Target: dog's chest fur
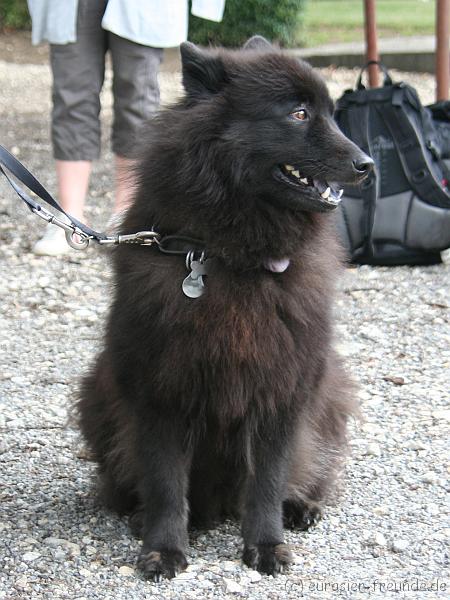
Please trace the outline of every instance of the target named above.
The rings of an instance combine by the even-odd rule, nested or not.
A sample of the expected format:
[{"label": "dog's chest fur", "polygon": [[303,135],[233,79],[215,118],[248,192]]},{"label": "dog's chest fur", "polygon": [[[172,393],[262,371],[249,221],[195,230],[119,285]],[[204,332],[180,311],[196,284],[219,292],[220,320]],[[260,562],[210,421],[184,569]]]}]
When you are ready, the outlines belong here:
[{"label": "dog's chest fur", "polygon": [[[205,292],[200,298],[192,299],[185,297],[180,286],[187,273],[178,257],[157,257],[145,268],[135,263],[129,265],[127,285],[133,296],[128,298],[135,307],[135,323],[123,323],[122,327],[129,331],[134,327],[139,330],[135,337],[141,348],[139,352],[140,373],[154,392],[148,401],[158,404],[158,398],[164,398],[165,405],[172,404],[180,409],[228,422],[243,417],[252,409],[266,415],[289,406],[302,391],[306,394],[328,349],[328,318],[327,285],[318,264],[316,276],[294,259],[284,273],[273,273],[263,268],[238,273],[219,267],[206,279]],[[117,321],[128,311],[121,312],[117,302]]]}]

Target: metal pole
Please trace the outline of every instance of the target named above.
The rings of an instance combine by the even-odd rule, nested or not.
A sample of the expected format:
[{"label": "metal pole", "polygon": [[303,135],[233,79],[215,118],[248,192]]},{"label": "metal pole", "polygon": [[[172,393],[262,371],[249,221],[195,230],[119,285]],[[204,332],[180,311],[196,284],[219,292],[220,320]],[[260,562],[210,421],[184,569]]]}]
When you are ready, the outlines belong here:
[{"label": "metal pole", "polygon": [[448,100],[449,96],[450,74],[450,61],[449,44],[450,22],[450,0],[437,0],[436,7],[436,100]]},{"label": "metal pole", "polygon": [[[366,53],[366,61],[378,61],[379,59],[376,24],[376,0],[365,0],[364,4],[365,20]],[[377,65],[370,65],[368,70],[369,78],[369,87],[378,87],[379,83],[379,71]]]}]

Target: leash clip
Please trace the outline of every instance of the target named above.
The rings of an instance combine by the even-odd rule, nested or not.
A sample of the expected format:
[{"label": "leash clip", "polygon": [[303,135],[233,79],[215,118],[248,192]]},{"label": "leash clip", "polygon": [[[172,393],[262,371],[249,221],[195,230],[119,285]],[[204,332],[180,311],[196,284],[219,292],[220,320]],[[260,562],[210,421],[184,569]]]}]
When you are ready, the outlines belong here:
[{"label": "leash clip", "polygon": [[99,242],[102,245],[136,244],[139,245],[150,246],[154,244],[154,243],[159,244],[160,234],[152,230],[150,231],[142,231],[132,234],[121,235],[117,235],[113,237],[108,237],[104,239],[100,239]]},{"label": "leash clip", "polygon": [[87,248],[92,237],[88,235],[75,226],[76,225],[69,224],[56,217],[56,216],[40,206],[39,208],[31,207],[30,210],[48,223],[53,224],[63,229],[65,233],[66,240],[69,246],[77,250],[84,250]]}]

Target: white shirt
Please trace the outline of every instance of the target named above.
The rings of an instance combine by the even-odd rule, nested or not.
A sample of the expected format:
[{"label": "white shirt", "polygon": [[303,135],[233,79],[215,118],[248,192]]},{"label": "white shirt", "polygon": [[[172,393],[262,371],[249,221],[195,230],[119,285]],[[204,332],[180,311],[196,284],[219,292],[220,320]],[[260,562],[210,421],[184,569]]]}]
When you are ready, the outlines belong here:
[{"label": "white shirt", "polygon": [[[187,39],[188,27],[188,0],[109,0],[102,22],[103,28],[119,36],[144,45],[161,48],[177,46]],[[78,0],[27,0],[32,22],[32,43],[37,44],[45,40],[53,44],[64,44],[76,41],[76,28]],[[214,21],[221,21],[226,0],[192,0],[192,15]]]}]

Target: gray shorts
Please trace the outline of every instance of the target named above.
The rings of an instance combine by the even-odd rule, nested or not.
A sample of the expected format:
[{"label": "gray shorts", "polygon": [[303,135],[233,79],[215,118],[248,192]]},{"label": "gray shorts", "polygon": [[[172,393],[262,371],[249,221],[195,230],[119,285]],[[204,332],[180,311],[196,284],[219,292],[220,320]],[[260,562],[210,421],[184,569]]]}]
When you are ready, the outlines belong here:
[{"label": "gray shorts", "polygon": [[115,154],[125,157],[133,157],[137,137],[141,128],[159,106],[159,89],[157,75],[163,53],[163,49],[148,47],[132,42],[102,29],[101,22],[108,0],[79,0],[76,42],[63,45],[50,45],[50,52],[53,83],[52,137],[54,157],[61,160],[92,160],[98,158],[100,153],[100,93],[104,80],[106,51],[110,50],[113,72],[114,117],[112,136],[112,149]]}]

